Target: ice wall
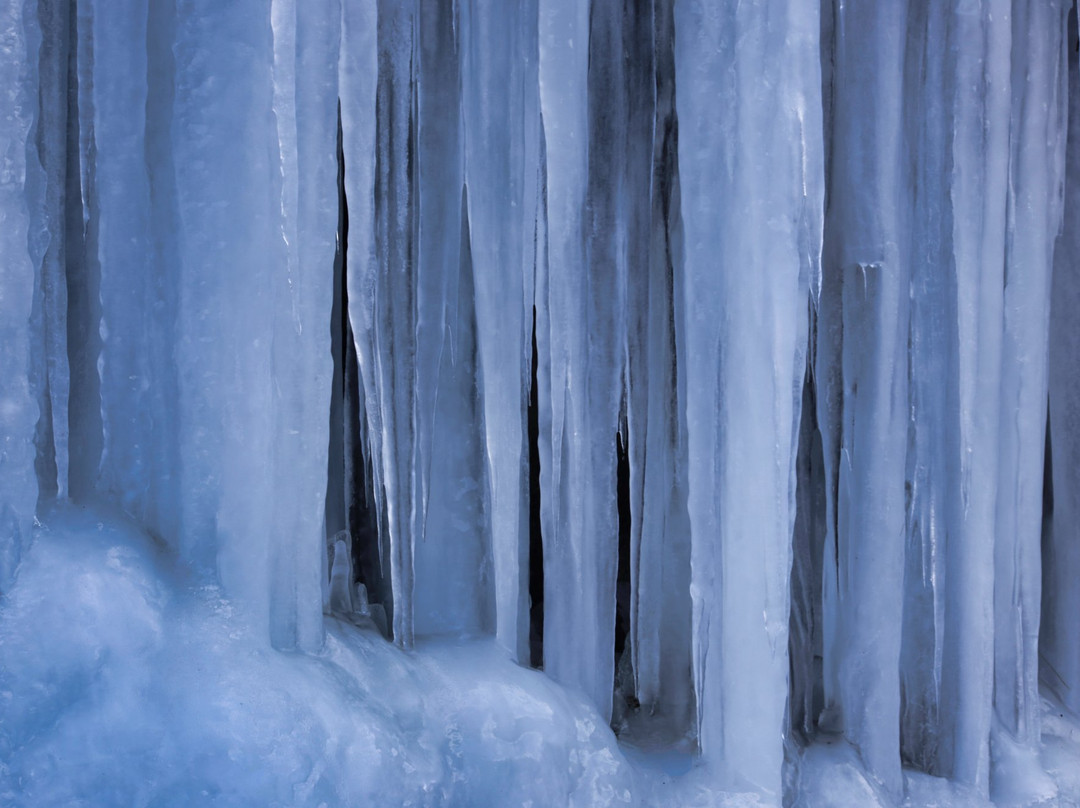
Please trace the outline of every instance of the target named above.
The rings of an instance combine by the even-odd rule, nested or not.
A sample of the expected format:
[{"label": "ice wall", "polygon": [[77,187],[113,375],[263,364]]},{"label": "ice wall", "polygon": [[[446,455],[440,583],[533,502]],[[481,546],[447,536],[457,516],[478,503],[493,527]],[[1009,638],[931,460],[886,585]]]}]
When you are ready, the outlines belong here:
[{"label": "ice wall", "polygon": [[901,761],[989,790],[993,748],[1037,749],[1040,548],[1050,262],[1061,218],[1065,6],[1015,3],[955,9],[903,5],[834,6],[823,51],[831,73],[831,159],[824,276],[817,334],[818,406],[832,510],[824,551],[824,717],[858,748],[866,765],[889,791],[899,795]]},{"label": "ice wall", "polygon": [[841,733],[883,793],[900,799],[905,764],[991,794],[1003,759],[1036,761],[1041,678],[1073,711],[1080,677],[1076,613],[1076,430],[1072,383],[1075,145],[1066,161],[1068,101],[1077,81],[1063,0],[970,3],[488,0],[242,0],[43,0],[4,4],[6,114],[2,181],[0,590],[11,580],[34,519],[56,499],[109,501],[140,521],[200,575],[217,579],[276,647],[318,650],[329,586],[328,541],[362,506],[372,527],[342,538],[358,579],[391,617],[391,638],[406,649],[422,634],[492,634],[517,663],[529,661],[530,622],[542,610],[544,672],[588,697],[601,715],[692,738],[714,783],[780,800],[789,763],[820,733]]},{"label": "ice wall", "polygon": [[[246,601],[275,644],[313,649],[322,645],[320,560],[330,362],[325,350],[331,282],[325,271],[334,246],[338,5],[298,17],[292,4],[263,9],[146,2],[101,2],[12,4],[9,31],[20,48],[10,49],[12,107],[5,186],[11,188],[5,256],[4,298],[13,309],[4,319],[11,360],[5,474],[5,576],[9,576],[31,520],[38,488],[45,508],[51,496],[109,499],[140,520],[198,570],[216,575]],[[29,317],[18,309],[26,283],[31,291]]]}]

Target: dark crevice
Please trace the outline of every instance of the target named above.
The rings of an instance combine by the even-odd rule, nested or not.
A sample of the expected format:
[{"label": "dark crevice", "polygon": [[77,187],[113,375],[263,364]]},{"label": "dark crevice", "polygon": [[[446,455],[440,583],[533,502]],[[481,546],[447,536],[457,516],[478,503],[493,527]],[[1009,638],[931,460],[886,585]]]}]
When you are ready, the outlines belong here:
[{"label": "dark crevice", "polygon": [[346,399],[344,354],[347,339],[346,324],[347,290],[345,286],[345,268],[348,220],[344,186],[344,157],[340,99],[337,111],[337,188],[339,204],[336,247],[333,267],[334,289],[331,313],[331,353],[333,362],[332,391],[330,403],[330,435],[328,453],[327,489],[325,503],[325,529],[328,540],[346,527],[346,505],[348,494],[345,485],[346,453],[345,436],[347,421],[344,404]]},{"label": "dark crevice", "polygon": [[1043,506],[1043,520],[1044,524],[1051,518],[1054,510],[1053,470],[1052,465],[1050,410],[1048,399],[1047,410],[1044,455],[1044,469],[1042,502]]},{"label": "dark crevice", "polygon": [[634,692],[634,681],[630,649],[632,583],[631,585],[631,502],[629,454],[625,442],[625,420],[624,428],[616,434],[616,495],[618,519],[618,549],[614,638],[614,697],[613,724],[619,729],[618,716],[626,716],[626,709],[635,710],[638,705]]},{"label": "dark crevice", "polygon": [[345,166],[342,123],[339,100],[337,140],[339,214],[334,269],[334,294],[331,316],[331,349],[334,366],[330,412],[330,434],[325,508],[326,536],[329,543],[343,532],[347,533],[355,582],[365,585],[370,603],[383,605],[388,623],[392,617],[388,583],[384,578],[379,539],[379,525],[365,452],[364,412],[358,359],[349,315],[348,276],[348,243],[349,221],[345,182]]},{"label": "dark crevice", "polygon": [[532,308],[532,343],[531,380],[528,410],[529,470],[529,594],[530,598],[529,619],[529,635],[530,665],[535,668],[543,668],[544,587],[543,550],[541,508],[538,397],[538,354],[536,332],[536,308]]},{"label": "dark crevice", "polygon": [[[1056,587],[1051,572],[1056,564],[1053,531],[1054,496],[1051,423],[1050,418],[1050,401],[1048,396],[1044,456],[1044,466],[1042,496],[1042,513],[1040,543],[1041,579],[1041,615],[1038,649],[1040,683],[1054,693],[1061,693],[1063,687],[1067,690],[1069,686],[1053,664],[1054,653],[1044,653],[1047,642],[1052,643],[1058,611],[1055,602]],[[1075,7],[1070,14],[1070,26],[1075,30]],[[1054,385],[1053,374],[1049,384]]]},{"label": "dark crevice", "polygon": [[814,736],[817,718],[824,706],[822,657],[823,653],[822,578],[826,526],[825,503],[825,473],[822,437],[816,422],[816,390],[811,367],[809,363],[804,380],[796,462],[796,510],[793,538],[790,587],[789,652],[789,724],[795,738],[804,743]]},{"label": "dark crevice", "polygon": [[618,562],[617,573],[615,639],[614,650],[616,665],[626,646],[630,631],[630,547],[631,525],[630,488],[630,472],[628,452],[623,443],[623,434],[616,434],[618,533]]}]

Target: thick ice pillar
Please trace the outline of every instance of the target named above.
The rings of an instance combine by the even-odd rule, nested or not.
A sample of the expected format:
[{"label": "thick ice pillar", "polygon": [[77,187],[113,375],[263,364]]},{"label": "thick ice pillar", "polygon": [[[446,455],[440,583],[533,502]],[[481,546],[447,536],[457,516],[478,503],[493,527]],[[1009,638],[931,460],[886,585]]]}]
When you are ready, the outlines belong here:
[{"label": "thick ice pillar", "polygon": [[673,1],[651,0],[634,9],[635,27],[626,47],[637,53],[635,69],[628,80],[633,138],[649,145],[648,177],[641,177],[640,151],[627,180],[634,198],[650,196],[647,209],[643,202],[627,213],[626,355],[625,388],[630,479],[631,535],[630,557],[631,577],[630,622],[635,695],[642,704],[670,716],[677,726],[690,724],[693,701],[690,644],[690,541],[686,499],[685,459],[686,455],[685,412],[680,391],[676,327],[681,309],[682,286],[676,278],[681,266],[674,249],[680,229],[674,98],[675,82]]},{"label": "thick ice pillar", "polygon": [[823,189],[818,10],[800,2],[761,4],[698,2],[676,5],[676,59],[680,178],[686,238],[685,307],[689,498],[692,545],[693,655],[700,743],[703,756],[739,787],[751,787],[780,798],[788,667],[789,577],[795,489],[794,468],[804,366],[808,280],[818,267]]},{"label": "thick ice pillar", "polygon": [[545,588],[544,669],[560,682],[582,689],[605,717],[611,712],[617,542],[615,450],[618,411],[610,405],[619,383],[612,342],[616,334],[610,302],[597,293],[616,294],[612,268],[590,262],[586,204],[590,181],[589,55],[590,37],[590,3],[573,0],[540,0],[539,15],[539,84],[546,148],[548,257],[546,282],[537,296],[538,342],[548,348],[547,401],[541,401],[541,440],[546,446],[542,459],[541,502],[547,517],[543,527]]},{"label": "thick ice pillar", "polygon": [[1080,59],[1076,50],[1076,10],[1071,13],[1068,73],[1069,95],[1068,151],[1065,191],[1065,224],[1055,248],[1051,303],[1049,360],[1050,442],[1052,449],[1053,498],[1051,519],[1043,548],[1043,608],[1039,651],[1043,662],[1042,679],[1073,713],[1080,716],[1080,543],[1080,367],[1076,364],[1080,351],[1080,230],[1074,225],[1080,218]]},{"label": "thick ice pillar", "polygon": [[97,489],[144,523],[151,523],[152,499],[151,483],[155,452],[154,411],[151,397],[163,368],[152,365],[147,335],[166,322],[172,312],[154,311],[151,290],[153,271],[151,256],[150,183],[146,158],[147,49],[131,47],[131,43],[146,41],[148,5],[138,0],[88,3],[93,50],[90,86],[92,94],[95,182],[88,200],[97,222],[95,261],[100,266],[101,350],[98,360],[104,444]]},{"label": "thick ice pillar", "polygon": [[[181,553],[193,563],[216,571],[227,592],[246,603],[251,620],[270,637],[271,571],[276,496],[291,497],[294,490],[277,492],[274,473],[275,413],[281,396],[294,379],[274,376],[275,325],[278,306],[292,319],[291,301],[275,292],[287,283],[287,247],[283,237],[281,167],[274,113],[274,42],[270,7],[260,2],[222,3],[201,0],[178,7],[175,39],[176,99],[171,133],[174,146],[181,283],[178,298],[176,357],[180,412]],[[330,336],[323,331],[328,356]],[[333,271],[328,258],[324,271]],[[325,475],[325,457],[319,473]]]},{"label": "thick ice pillar", "polygon": [[994,598],[995,637],[994,699],[997,727],[1036,753],[1039,741],[1038,642],[1041,593],[1040,541],[1042,524],[1044,455],[1047,403],[1047,361],[1051,274],[1054,242],[1061,223],[1061,199],[1064,174],[1066,39],[1063,3],[1035,0],[1013,3],[1012,80],[1009,196],[1006,220],[1004,311],[1001,382],[998,395],[1001,403]]},{"label": "thick ice pillar", "polygon": [[270,538],[270,632],[275,646],[316,650],[322,645],[323,514],[325,499],[332,364],[328,323],[332,302],[333,265],[337,222],[337,144],[338,60],[341,15],[339,0],[309,0],[301,6],[293,0],[274,0],[272,11],[274,38],[274,106],[281,166],[281,237],[287,249],[286,260],[273,275],[272,368],[274,382],[272,404],[273,515]]},{"label": "thick ice pillar", "polygon": [[28,26],[37,24],[28,18],[33,9],[20,0],[4,0],[0,5],[0,30],[5,32],[5,45],[0,51],[0,85],[3,89],[5,113],[0,121],[0,139],[4,144],[4,169],[0,174],[0,287],[3,291],[0,301],[0,454],[4,459],[0,466],[0,592],[5,591],[29,542],[38,493],[35,463],[34,435],[40,411],[30,388],[31,327],[30,322],[35,283],[35,269],[28,250],[27,236],[30,219],[25,192],[27,176],[27,143],[37,104],[35,54],[28,51]]},{"label": "thick ice pillar", "polygon": [[[415,583],[414,604],[416,633],[483,633],[493,628],[493,576],[488,515],[485,505],[486,470],[482,392],[478,387],[477,324],[468,195],[464,193],[463,148],[468,129],[462,107],[466,34],[469,23],[466,7],[446,0],[418,5],[417,155],[419,191],[419,285],[417,334],[418,436],[415,469],[418,476],[419,503],[414,552]],[[505,279],[513,283],[518,273],[503,270],[483,278],[480,286],[487,292]],[[520,310],[520,295],[506,307],[514,315]],[[502,308],[492,319],[501,324],[506,318]],[[495,383],[494,387],[505,395],[507,385]],[[491,151],[480,162],[488,164]],[[516,212],[508,204],[503,212]]]},{"label": "thick ice pillar", "polygon": [[528,544],[529,514],[526,437],[526,402],[529,388],[536,225],[540,164],[540,130],[537,76],[537,0],[469,0],[459,4],[464,162],[471,252],[475,278],[475,303],[488,485],[488,498],[496,604],[496,637],[520,662],[528,662]]},{"label": "thick ice pillar", "polygon": [[955,73],[947,101],[953,120],[949,198],[952,223],[952,260],[955,267],[958,407],[958,447],[956,525],[946,548],[946,574],[942,582],[946,614],[940,676],[941,704],[952,708],[940,710],[940,745],[935,770],[986,791],[989,784],[989,742],[993,695],[993,627],[994,547],[998,478],[998,432],[1005,251],[1005,223],[1008,177],[1011,85],[1009,63],[1012,35],[1009,0],[985,3],[977,13],[951,14],[950,31],[956,54]]},{"label": "thick ice pillar", "polygon": [[[906,536],[903,579],[904,593],[900,670],[901,698],[900,741],[902,758],[928,771],[935,770],[940,734],[940,717],[952,709],[942,703],[940,686],[945,637],[947,569],[946,558],[962,509],[959,503],[959,454],[956,355],[956,286],[951,264],[950,153],[950,59],[946,38],[949,27],[948,9],[941,4],[909,8],[904,89],[904,121],[909,122],[905,139],[905,173],[911,183],[901,187],[898,205],[910,205],[910,219],[906,233],[910,310],[907,338],[908,416],[905,472]],[[922,81],[910,80],[917,69]]]},{"label": "thick ice pillar", "polygon": [[832,49],[832,133],[829,216],[826,224],[824,273],[819,307],[817,373],[826,388],[818,403],[826,409],[820,421],[829,480],[835,485],[825,563],[825,680],[827,721],[840,719],[846,737],[857,747],[867,768],[894,796],[901,793],[899,736],[900,686],[898,673],[901,639],[905,521],[905,459],[908,430],[908,309],[909,290],[902,149],[903,62],[907,19],[903,3],[835,5]]}]

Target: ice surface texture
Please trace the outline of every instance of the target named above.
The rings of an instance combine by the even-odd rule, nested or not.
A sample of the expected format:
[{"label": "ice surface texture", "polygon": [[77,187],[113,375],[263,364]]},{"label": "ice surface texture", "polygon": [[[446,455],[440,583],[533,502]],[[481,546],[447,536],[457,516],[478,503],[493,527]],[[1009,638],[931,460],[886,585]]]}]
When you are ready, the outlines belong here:
[{"label": "ice surface texture", "polygon": [[255,615],[215,587],[178,575],[145,533],[104,514],[56,514],[49,529],[40,531],[12,592],[0,605],[0,804],[12,808],[71,805],[116,806],[299,806],[516,805],[617,806],[629,803],[630,774],[609,730],[587,702],[566,693],[540,673],[515,666],[491,643],[426,642],[422,654],[405,654],[378,635],[327,617],[324,645],[317,654],[284,654],[271,650]]},{"label": "ice surface texture", "polygon": [[[491,636],[515,662],[541,661],[549,679],[585,697],[603,721],[632,714],[691,740],[710,784],[774,802],[798,792],[798,765],[857,766],[878,799],[899,800],[915,786],[903,768],[949,779],[969,797],[1019,802],[1045,795],[1039,759],[1043,691],[1080,714],[1080,254],[1080,93],[1075,16],[1066,0],[822,0],[0,0],[0,598],[15,598],[37,519],[68,501],[118,507],[166,546],[176,561],[241,607],[250,630],[279,649],[325,655],[336,641],[323,611],[348,619],[360,583],[401,650],[427,635]],[[854,757],[803,753],[809,742],[841,736]],[[33,622],[10,601],[4,620]],[[0,772],[20,755],[14,732]],[[807,793],[833,780],[806,775]]]}]

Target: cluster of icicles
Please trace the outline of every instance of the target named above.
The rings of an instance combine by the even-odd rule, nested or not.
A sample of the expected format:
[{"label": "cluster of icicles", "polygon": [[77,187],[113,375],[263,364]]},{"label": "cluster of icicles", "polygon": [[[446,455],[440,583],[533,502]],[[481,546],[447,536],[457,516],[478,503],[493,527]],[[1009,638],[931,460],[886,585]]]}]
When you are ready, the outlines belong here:
[{"label": "cluster of icicles", "polygon": [[15,0],[0,3],[3,169],[0,173],[0,590],[12,578],[38,510],[54,499],[113,501],[260,615],[275,646],[318,649],[330,578],[325,536],[349,529],[356,570],[402,647],[428,633],[492,633],[518,659],[583,692],[610,717],[618,640],[640,707],[696,734],[701,755],[738,784],[780,794],[785,743],[841,730],[886,791],[901,791],[901,762],[988,789],[991,737],[1034,750],[1039,740],[1039,679],[1080,711],[1080,242],[1077,226],[1080,160],[1075,20],[1063,0],[936,3],[697,0]]}]

